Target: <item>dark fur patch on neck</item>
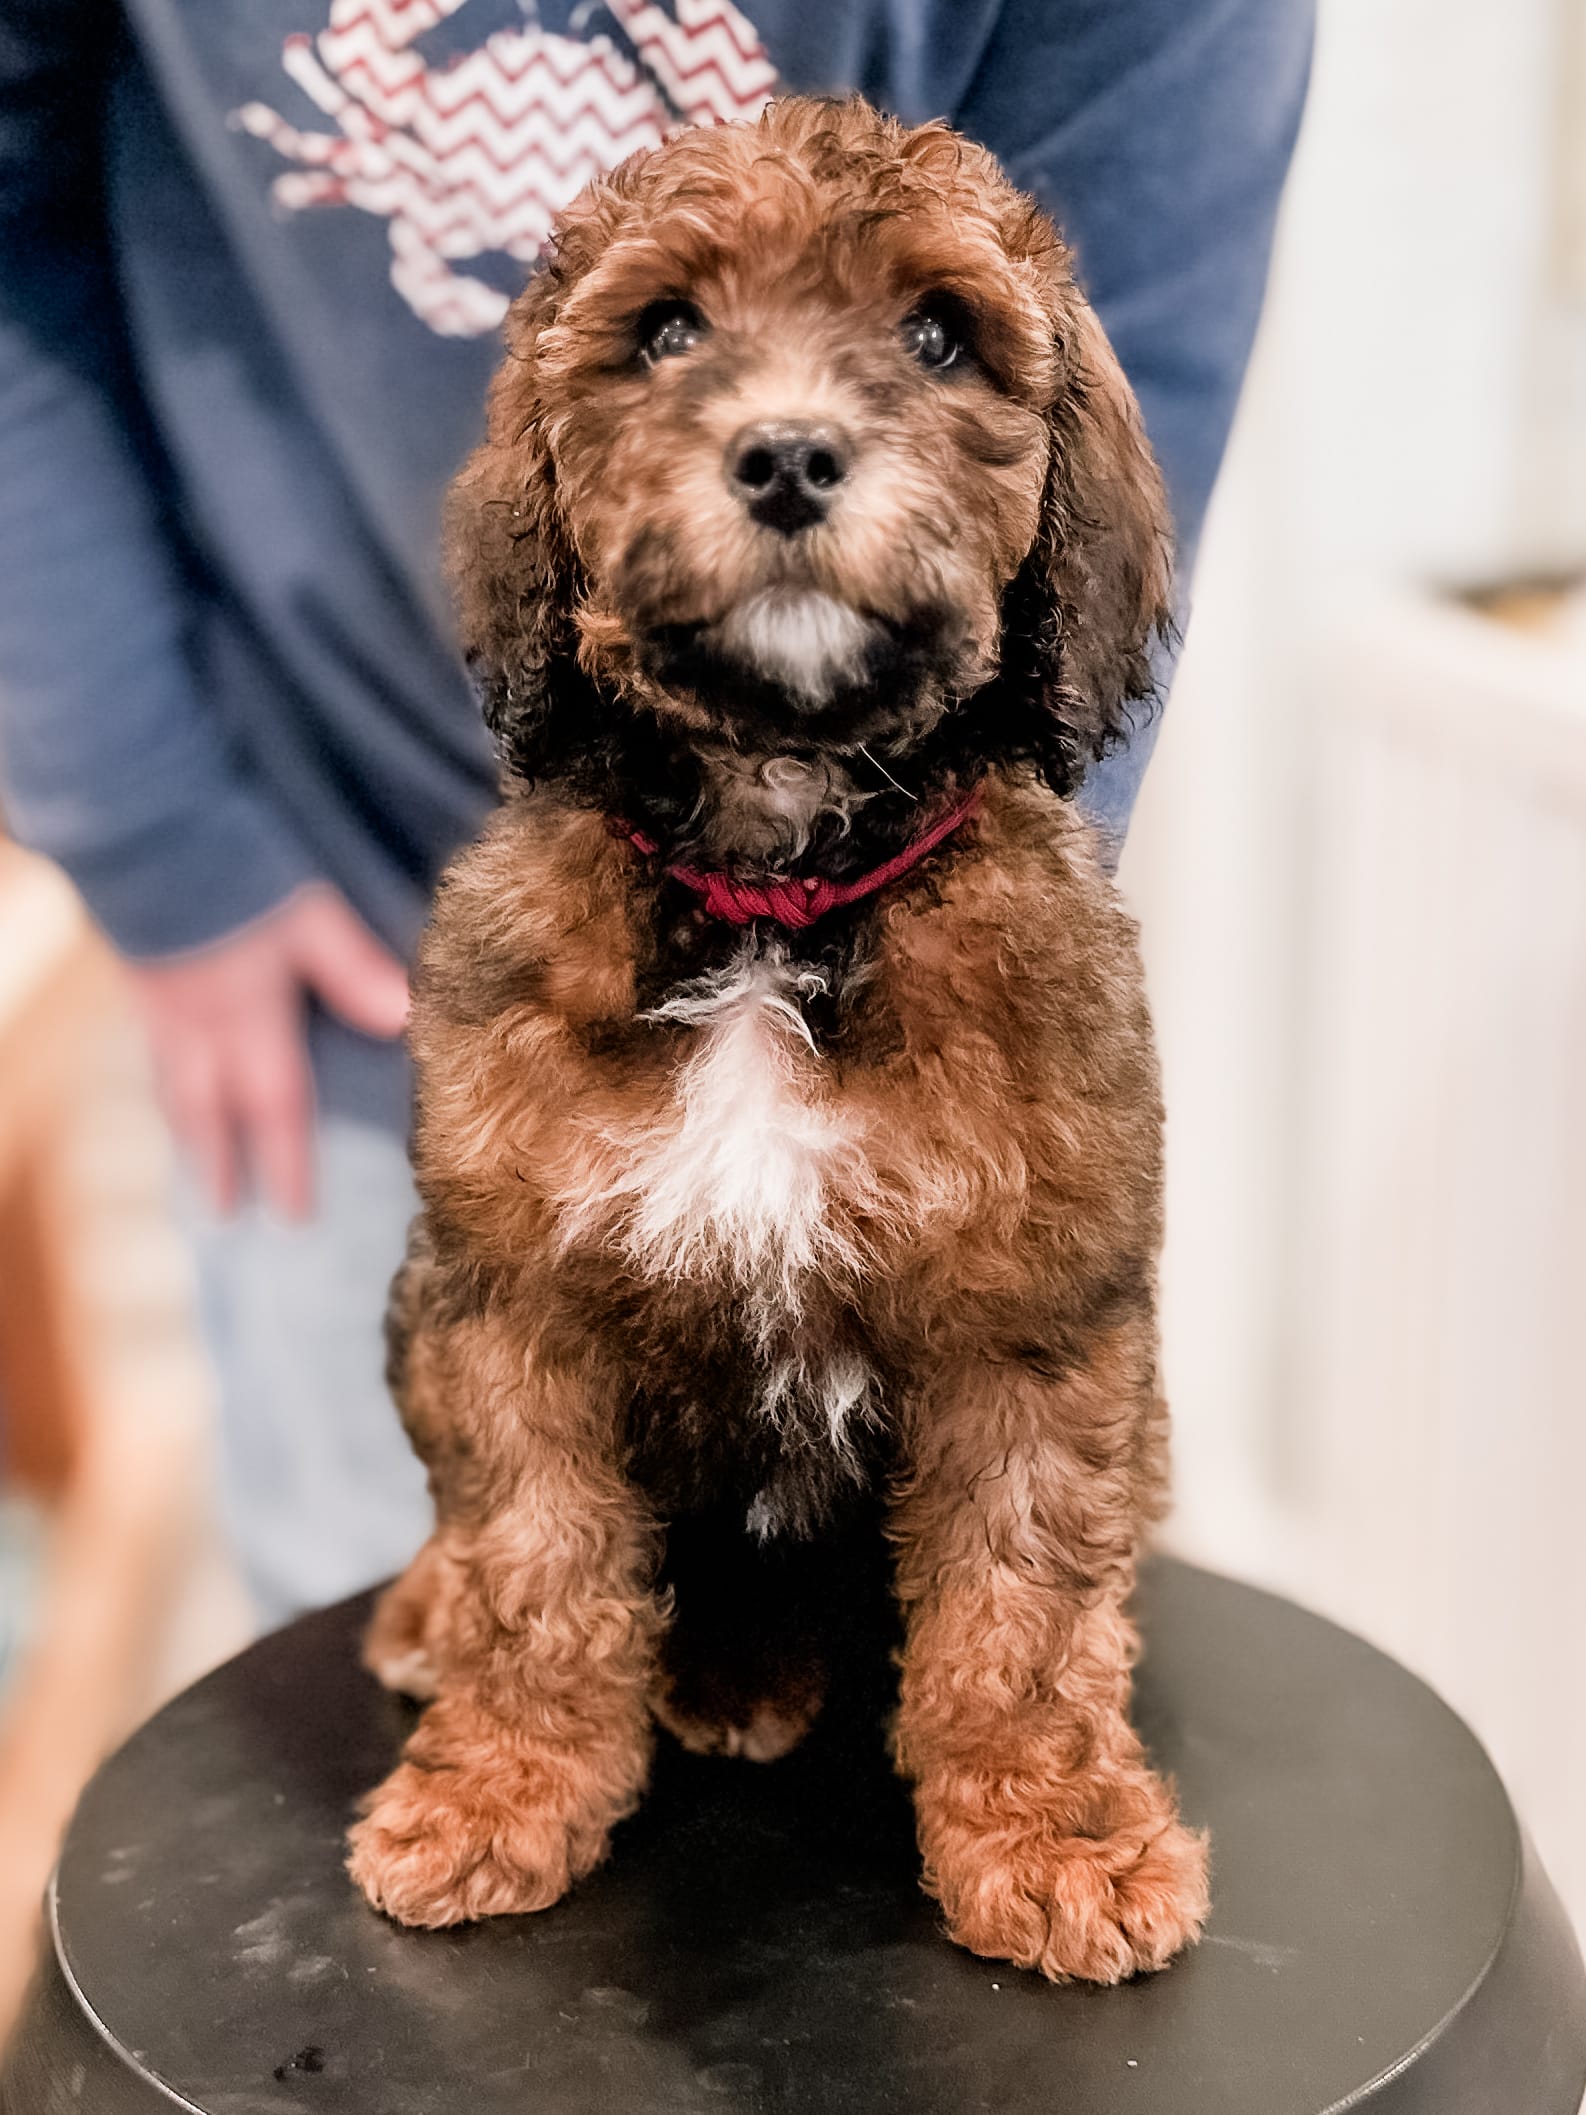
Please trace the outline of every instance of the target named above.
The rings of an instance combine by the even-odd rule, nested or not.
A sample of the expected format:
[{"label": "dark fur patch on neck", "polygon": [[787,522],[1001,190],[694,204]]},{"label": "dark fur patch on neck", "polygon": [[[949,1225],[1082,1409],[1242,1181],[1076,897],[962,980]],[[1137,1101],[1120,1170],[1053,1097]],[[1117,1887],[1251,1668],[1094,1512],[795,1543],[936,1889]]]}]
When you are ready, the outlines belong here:
[{"label": "dark fur patch on neck", "polygon": [[[659,847],[659,861],[851,879],[895,856],[941,804],[992,772],[1029,771],[1066,798],[1076,789],[1087,757],[1074,729],[1047,711],[1032,713],[1024,671],[1008,666],[973,694],[949,700],[927,731],[909,740],[906,710],[899,715],[901,741],[879,736],[862,753],[839,746],[842,770],[859,797],[816,814],[804,842],[791,857],[733,856],[720,831],[719,742],[671,724],[600,690],[569,661],[548,670],[537,707],[486,699],[492,722],[500,731],[507,770],[526,783],[550,786],[573,802],[640,830]],[[765,733],[767,757],[804,755],[819,767],[828,759],[820,744],[793,741],[786,723]],[[737,752],[750,766],[760,760],[742,746]]]},{"label": "dark fur patch on neck", "polygon": [[[476,665],[485,713],[509,771],[525,782],[552,785],[577,804],[623,819],[657,842],[665,861],[851,879],[898,853],[935,806],[992,772],[1028,771],[1067,799],[1111,737],[1090,727],[1056,671],[1064,666],[1061,620],[1034,569],[1027,564],[1003,593],[1000,670],[988,683],[955,695],[948,679],[958,633],[949,617],[927,612],[895,643],[889,688],[843,694],[818,714],[803,713],[777,686],[745,680],[734,692],[735,724],[699,734],[597,687],[568,654],[558,653],[526,683]],[[716,759],[729,741],[741,769],[775,756],[804,756],[821,765],[838,759],[860,798],[820,816],[804,841],[782,858],[767,858],[763,842],[735,862],[723,841]],[[874,726],[854,719],[861,708],[881,714]],[[679,642],[680,671],[686,672],[687,644]]]},{"label": "dark fur patch on neck", "polygon": [[648,675],[660,685],[704,708],[735,746],[753,755],[773,755],[788,748],[849,754],[859,742],[908,748],[939,717],[965,653],[962,623],[955,612],[940,606],[924,606],[902,621],[876,625],[856,672],[838,679],[818,704],[713,647],[711,630],[701,625],[663,627],[651,634],[642,657]]}]

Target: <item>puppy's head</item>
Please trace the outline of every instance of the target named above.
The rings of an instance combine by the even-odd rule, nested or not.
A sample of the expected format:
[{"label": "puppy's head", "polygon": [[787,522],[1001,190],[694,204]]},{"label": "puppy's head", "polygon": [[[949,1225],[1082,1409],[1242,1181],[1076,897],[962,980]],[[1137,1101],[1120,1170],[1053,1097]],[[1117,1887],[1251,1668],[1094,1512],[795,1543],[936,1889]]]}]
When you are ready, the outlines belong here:
[{"label": "puppy's head", "polygon": [[938,124],[909,130],[860,104],[788,100],[751,125],[689,132],[591,186],[564,216],[550,261],[515,305],[484,442],[454,490],[449,541],[467,651],[507,761],[528,777],[552,773],[629,723],[740,758],[955,752],[954,771],[1004,758],[1030,760],[1065,794],[1149,682],[1146,650],[1166,608],[1167,562],[1163,498],[1131,397],[1050,221],[977,149]]}]

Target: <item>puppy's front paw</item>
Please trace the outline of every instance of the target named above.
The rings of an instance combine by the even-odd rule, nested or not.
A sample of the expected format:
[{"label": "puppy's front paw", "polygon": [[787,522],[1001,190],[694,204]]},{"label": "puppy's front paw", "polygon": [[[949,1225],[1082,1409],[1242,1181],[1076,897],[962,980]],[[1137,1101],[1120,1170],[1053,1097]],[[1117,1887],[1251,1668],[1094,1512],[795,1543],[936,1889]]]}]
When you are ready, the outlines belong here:
[{"label": "puppy's front paw", "polygon": [[982,1828],[961,1823],[934,1832],[927,1844],[927,1886],[943,1904],[951,1937],[971,1951],[1037,1969],[1054,1981],[1082,1980],[1111,1985],[1141,1971],[1158,1970],[1198,1937],[1208,1912],[1208,1850],[1205,1835],[1187,1829],[1168,1813],[1094,1837],[1060,1834],[1055,1828],[990,1821]]},{"label": "puppy's front paw", "polygon": [[348,1870],[373,1906],[404,1925],[439,1928],[494,1915],[537,1911],[551,1906],[604,1856],[610,1831],[602,1823],[564,1820],[526,1774],[473,1772],[465,1768],[422,1769],[404,1761],[369,1799],[364,1818],[350,1831]]}]

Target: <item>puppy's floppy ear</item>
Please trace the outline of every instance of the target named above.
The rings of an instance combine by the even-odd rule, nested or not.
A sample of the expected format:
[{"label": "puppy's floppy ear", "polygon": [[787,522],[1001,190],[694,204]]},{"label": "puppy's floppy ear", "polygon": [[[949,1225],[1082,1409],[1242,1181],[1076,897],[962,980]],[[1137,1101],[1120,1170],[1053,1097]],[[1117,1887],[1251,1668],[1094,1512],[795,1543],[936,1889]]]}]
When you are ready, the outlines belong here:
[{"label": "puppy's floppy ear", "polygon": [[1004,608],[1003,681],[1032,715],[1030,743],[1043,774],[1060,794],[1068,796],[1111,739],[1129,730],[1129,702],[1153,696],[1150,646],[1170,624],[1170,531],[1165,493],[1133,396],[1104,332],[1087,303],[1073,294],[1061,354],[1063,372],[1050,416],[1050,454],[1040,525],[1030,555],[1007,591]]},{"label": "puppy's floppy ear", "polygon": [[513,306],[507,323],[507,356],[490,386],[485,439],[460,472],[448,496],[445,521],[446,557],[465,655],[489,726],[509,767],[530,778],[557,743],[556,728],[564,707],[586,688],[577,664],[574,612],[582,584],[578,564],[558,494],[538,365],[538,339],[554,317],[561,288],[554,265],[539,272]]}]

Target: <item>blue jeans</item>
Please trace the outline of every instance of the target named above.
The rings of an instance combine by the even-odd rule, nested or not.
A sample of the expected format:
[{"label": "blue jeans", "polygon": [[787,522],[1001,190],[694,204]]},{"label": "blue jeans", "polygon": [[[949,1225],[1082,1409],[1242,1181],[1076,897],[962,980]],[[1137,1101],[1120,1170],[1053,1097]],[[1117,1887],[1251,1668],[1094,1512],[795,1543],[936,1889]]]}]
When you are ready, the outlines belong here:
[{"label": "blue jeans", "polygon": [[404,1142],[388,1128],[327,1115],[318,1134],[318,1212],[307,1225],[289,1225],[255,1202],[223,1222],[189,1199],[185,1209],[197,1261],[202,1321],[218,1384],[221,1496],[230,1541],[263,1623],[276,1624],[302,1609],[337,1599],[402,1568],[429,1531],[430,1505],[423,1476],[385,1387],[382,1321],[390,1279],[400,1259],[416,1202]]}]

